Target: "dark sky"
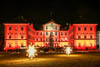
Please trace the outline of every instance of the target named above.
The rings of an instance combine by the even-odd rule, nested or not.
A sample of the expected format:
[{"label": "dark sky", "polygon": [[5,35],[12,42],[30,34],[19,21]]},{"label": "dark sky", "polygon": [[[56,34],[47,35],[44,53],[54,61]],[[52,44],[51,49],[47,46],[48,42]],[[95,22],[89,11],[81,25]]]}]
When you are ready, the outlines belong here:
[{"label": "dark sky", "polygon": [[0,4],[1,9],[0,10],[0,15],[3,16],[14,16],[18,15],[33,16],[37,16],[41,15],[42,16],[49,15],[51,10],[55,14],[63,16],[76,15],[84,15],[84,16],[88,14],[90,15],[91,14],[95,15],[96,14],[100,12],[99,1],[85,0],[81,1],[83,0],[67,0],[69,1],[65,0],[67,1],[59,0],[49,0],[51,1],[47,0],[46,1],[40,0],[31,0],[33,1],[29,0],[22,1],[20,0],[3,0],[5,1],[1,1]]},{"label": "dark sky", "polygon": [[50,17],[51,12],[52,14],[52,16],[58,18],[63,18],[70,17],[75,16],[73,17],[82,16],[86,18],[90,18],[92,19],[99,20],[100,18],[100,7],[99,0],[95,1],[97,0],[65,0],[67,1],[59,0],[49,0],[51,1],[47,0],[46,1],[40,0],[27,0],[23,1],[19,0],[4,0],[0,2],[0,16],[12,16],[10,17],[17,16],[24,16],[28,17],[29,16],[37,18],[43,18]]}]

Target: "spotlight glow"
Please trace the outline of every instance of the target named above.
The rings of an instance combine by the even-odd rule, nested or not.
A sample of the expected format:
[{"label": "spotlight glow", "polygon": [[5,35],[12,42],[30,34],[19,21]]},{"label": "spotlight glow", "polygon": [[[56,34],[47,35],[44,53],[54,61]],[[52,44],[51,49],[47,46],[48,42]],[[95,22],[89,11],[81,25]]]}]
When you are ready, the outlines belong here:
[{"label": "spotlight glow", "polygon": [[34,46],[35,45],[29,45],[28,49],[27,50],[27,55],[30,59],[34,59],[32,58],[34,57],[38,54],[35,52],[37,52]]},{"label": "spotlight glow", "polygon": [[70,55],[72,50],[71,47],[66,47],[65,51],[68,56]]}]

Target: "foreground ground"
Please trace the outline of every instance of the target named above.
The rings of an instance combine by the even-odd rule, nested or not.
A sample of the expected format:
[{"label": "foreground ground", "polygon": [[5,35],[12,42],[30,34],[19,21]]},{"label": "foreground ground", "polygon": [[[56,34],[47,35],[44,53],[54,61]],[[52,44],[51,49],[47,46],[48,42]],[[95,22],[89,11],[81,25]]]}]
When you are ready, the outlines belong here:
[{"label": "foreground ground", "polygon": [[0,67],[99,67],[100,65],[100,52],[86,52],[82,53],[84,52],[79,53],[81,52],[76,53],[78,52],[74,53],[69,56],[68,56],[65,54],[40,54],[35,58],[32,60],[31,60],[27,57],[26,57],[24,53],[19,53],[21,54],[15,53],[0,53]]}]

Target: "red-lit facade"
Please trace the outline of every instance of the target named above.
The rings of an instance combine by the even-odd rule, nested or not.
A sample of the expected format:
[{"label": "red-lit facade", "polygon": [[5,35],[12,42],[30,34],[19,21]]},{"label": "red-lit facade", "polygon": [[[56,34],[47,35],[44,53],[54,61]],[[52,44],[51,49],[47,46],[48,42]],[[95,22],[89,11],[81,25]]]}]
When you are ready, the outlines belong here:
[{"label": "red-lit facade", "polygon": [[9,24],[5,23],[4,26],[5,24],[5,46],[4,50],[13,49],[19,49],[25,47],[31,43],[34,43],[32,44],[38,47],[50,47],[51,40],[49,39],[52,39],[53,47],[56,48],[60,47],[69,46],[73,47],[73,49],[77,49],[79,50],[84,49],[82,50],[89,49],[96,49],[96,28],[97,24],[73,24],[72,26],[70,25],[68,30],[60,30],[60,25],[55,23],[56,22],[52,20],[50,21],[46,24],[43,25],[43,30],[35,30],[32,24],[31,25],[27,23],[28,24],[22,23],[12,23],[14,24],[8,23]]},{"label": "red-lit facade", "polygon": [[[32,29],[30,30],[34,31],[31,25],[24,23],[6,23],[4,24],[5,28],[5,45],[4,50],[8,50],[11,49],[12,50],[17,49],[21,49],[27,47],[29,39],[28,41],[28,38],[29,37],[28,34],[29,33],[31,32],[27,30]],[[31,35],[31,34],[30,33],[30,35]]]},{"label": "red-lit facade", "polygon": [[97,24],[73,24],[69,29],[69,37],[70,35],[69,39],[69,43],[72,44],[74,49],[82,50],[89,49],[96,49],[96,28]]},{"label": "red-lit facade", "polygon": [[52,20],[50,21],[46,24],[43,25],[43,30],[39,30],[35,31],[35,36],[34,34],[35,38],[34,37],[35,44],[34,42],[35,46],[46,47],[50,47],[50,38],[52,38],[53,42],[52,40],[53,46],[54,48],[63,47],[67,45],[68,45],[68,38],[67,40],[68,36],[67,38],[68,32],[67,30],[62,30],[61,32],[60,27],[60,25],[55,23],[56,22]]}]

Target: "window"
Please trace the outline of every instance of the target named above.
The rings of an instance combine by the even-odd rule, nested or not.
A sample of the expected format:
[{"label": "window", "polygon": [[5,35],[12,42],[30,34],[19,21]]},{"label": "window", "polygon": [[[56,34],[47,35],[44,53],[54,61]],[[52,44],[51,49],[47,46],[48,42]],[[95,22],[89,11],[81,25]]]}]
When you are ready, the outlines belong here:
[{"label": "window", "polygon": [[79,42],[78,47],[81,47],[81,43],[80,44]]},{"label": "window", "polygon": [[26,47],[22,44],[24,43],[21,43],[21,47]]},{"label": "window", "polygon": [[9,35],[9,39],[11,39],[11,35]]},{"label": "window", "polygon": [[57,42],[57,37],[56,40]]},{"label": "window", "polygon": [[41,40],[42,42],[42,37]]},{"label": "window", "polygon": [[79,40],[80,39],[80,35],[78,35]]},{"label": "window", "polygon": [[15,33],[15,39],[17,39],[17,33]]},{"label": "window", "polygon": [[92,39],[92,35],[90,35],[90,39]]},{"label": "window", "polygon": [[93,47],[92,43],[90,43],[90,47]]},{"label": "window", "polygon": [[87,29],[85,26],[84,30],[86,31]]},{"label": "window", "polygon": [[90,27],[90,31],[92,31],[92,27]]},{"label": "window", "polygon": [[86,40],[86,35],[84,37]]},{"label": "window", "polygon": [[56,29],[57,31],[57,27],[56,25]]},{"label": "window", "polygon": [[65,42],[67,39],[68,38],[65,38]]},{"label": "window", "polygon": [[42,37],[42,32],[40,34]]},{"label": "window", "polygon": [[21,30],[24,30],[23,26],[22,28],[21,26]]},{"label": "window", "polygon": [[47,41],[48,41],[47,37],[46,40]]},{"label": "window", "polygon": [[21,35],[21,39],[25,38],[23,36],[23,35]]},{"label": "window", "polygon": [[12,30],[12,27],[9,27],[9,30]]},{"label": "window", "polygon": [[47,25],[46,27],[46,31],[48,29]]},{"label": "window", "polygon": [[37,34],[38,36],[38,31]]},{"label": "window", "polygon": [[50,35],[53,35],[53,32],[50,32]]},{"label": "window", "polygon": [[78,31],[80,31],[80,27],[78,27]]},{"label": "window", "polygon": [[15,31],[17,31],[17,26],[15,26]]},{"label": "window", "polygon": [[57,35],[57,32],[55,32],[55,35]]},{"label": "window", "polygon": [[11,48],[11,44],[9,44],[9,48]]},{"label": "window", "polygon": [[65,32],[65,35],[67,35],[67,32]]},{"label": "window", "polygon": [[46,35],[48,35],[48,32],[46,32]]},{"label": "window", "polygon": [[63,35],[63,32],[61,32],[61,35]]},{"label": "window", "polygon": [[63,41],[63,38],[61,38],[61,41]]}]

